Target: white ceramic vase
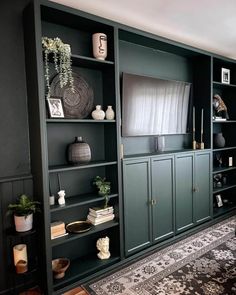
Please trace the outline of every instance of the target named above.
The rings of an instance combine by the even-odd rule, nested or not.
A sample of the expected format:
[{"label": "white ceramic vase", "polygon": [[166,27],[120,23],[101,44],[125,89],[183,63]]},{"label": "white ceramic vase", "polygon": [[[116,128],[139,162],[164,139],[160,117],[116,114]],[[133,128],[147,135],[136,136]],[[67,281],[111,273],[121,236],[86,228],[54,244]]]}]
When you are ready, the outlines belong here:
[{"label": "white ceramic vase", "polygon": [[31,230],[33,226],[33,213],[26,216],[18,216],[14,215],[15,227],[16,231],[19,232],[23,232]]},{"label": "white ceramic vase", "polygon": [[97,105],[96,108],[92,113],[92,115],[91,113],[93,119],[98,120],[103,120],[105,117],[105,112],[102,110],[101,105]]},{"label": "white ceramic vase", "polygon": [[107,108],[106,112],[105,113],[106,119],[109,120],[113,120],[115,116],[114,109],[113,111],[112,106],[109,105]]},{"label": "white ceramic vase", "polygon": [[93,53],[93,55],[96,59],[105,60],[105,59],[107,56],[107,38],[106,34],[102,33],[96,33],[92,35]]}]

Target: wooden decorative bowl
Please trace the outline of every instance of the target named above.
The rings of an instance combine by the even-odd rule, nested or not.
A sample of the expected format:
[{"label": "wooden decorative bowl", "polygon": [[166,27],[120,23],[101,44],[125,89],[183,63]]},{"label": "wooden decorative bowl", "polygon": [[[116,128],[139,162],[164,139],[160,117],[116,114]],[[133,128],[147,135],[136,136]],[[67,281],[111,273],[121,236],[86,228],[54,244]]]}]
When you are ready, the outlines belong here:
[{"label": "wooden decorative bowl", "polygon": [[70,260],[67,258],[60,258],[52,260],[52,269],[54,274],[54,278],[59,279],[63,278],[65,276],[65,272],[68,268],[70,264]]}]

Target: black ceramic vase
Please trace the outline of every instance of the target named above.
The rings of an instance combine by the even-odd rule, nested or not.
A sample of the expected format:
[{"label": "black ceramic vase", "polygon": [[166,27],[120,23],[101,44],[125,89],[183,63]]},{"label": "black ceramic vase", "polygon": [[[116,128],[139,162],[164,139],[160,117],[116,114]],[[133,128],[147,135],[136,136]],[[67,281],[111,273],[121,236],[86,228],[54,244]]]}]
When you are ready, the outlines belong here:
[{"label": "black ceramic vase", "polygon": [[225,145],[225,138],[224,138],[222,133],[216,133],[215,135],[214,133],[213,140],[214,147],[219,148],[223,148]]},{"label": "black ceramic vase", "polygon": [[90,148],[88,144],[82,140],[82,137],[75,137],[75,141],[72,143],[68,145],[67,153],[68,161],[69,163],[74,164],[85,163],[90,161],[91,159],[91,152]]}]

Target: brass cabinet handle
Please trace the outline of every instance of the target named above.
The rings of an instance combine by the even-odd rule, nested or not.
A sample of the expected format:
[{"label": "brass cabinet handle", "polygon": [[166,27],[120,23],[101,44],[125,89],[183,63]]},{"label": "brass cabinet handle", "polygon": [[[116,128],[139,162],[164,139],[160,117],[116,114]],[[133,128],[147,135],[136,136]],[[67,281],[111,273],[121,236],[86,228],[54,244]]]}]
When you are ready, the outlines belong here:
[{"label": "brass cabinet handle", "polygon": [[153,198],[150,202],[152,206],[156,205],[157,201],[154,199]]},{"label": "brass cabinet handle", "polygon": [[199,192],[199,188],[197,187],[193,187],[193,192]]}]

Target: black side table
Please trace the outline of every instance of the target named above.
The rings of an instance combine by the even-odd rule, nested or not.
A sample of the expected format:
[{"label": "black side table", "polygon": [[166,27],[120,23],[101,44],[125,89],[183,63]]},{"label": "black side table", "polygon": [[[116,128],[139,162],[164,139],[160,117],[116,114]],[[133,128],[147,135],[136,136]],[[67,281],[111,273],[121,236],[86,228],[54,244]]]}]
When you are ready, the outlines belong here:
[{"label": "black side table", "polygon": [[[6,230],[7,243],[8,273],[8,284],[10,291],[11,289],[11,294],[19,294],[19,292],[25,291],[31,287],[34,287],[37,283],[37,274],[38,264],[37,249],[37,245],[36,230],[34,229],[25,232],[19,233],[21,232],[16,232],[14,228],[10,228]],[[24,273],[16,273],[15,264],[14,266],[13,247],[18,244],[27,244],[28,271]]]}]

